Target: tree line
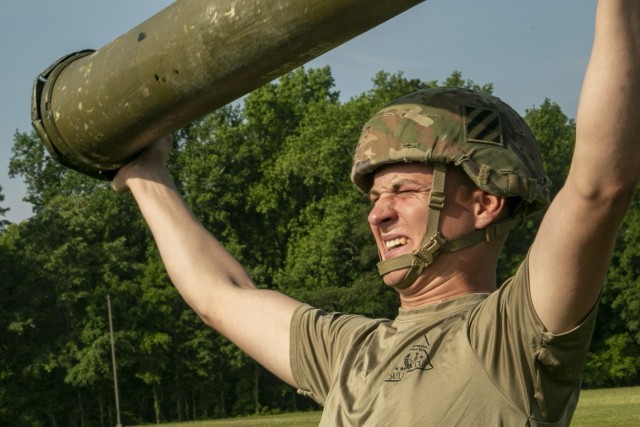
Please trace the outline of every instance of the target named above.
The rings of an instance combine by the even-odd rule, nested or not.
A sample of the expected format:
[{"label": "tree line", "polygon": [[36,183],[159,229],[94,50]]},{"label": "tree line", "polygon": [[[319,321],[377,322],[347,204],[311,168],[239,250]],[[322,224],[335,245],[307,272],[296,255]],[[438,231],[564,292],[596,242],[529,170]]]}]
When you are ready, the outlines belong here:
[{"label": "tree line", "polygon": [[[167,278],[154,243],[130,195],[113,193],[108,184],[68,170],[51,159],[33,132],[15,132],[9,174],[26,182],[26,199],[33,207],[33,217],[19,223],[8,223],[0,187],[0,425],[63,426],[114,426],[116,417],[106,298],[111,298],[122,418],[124,424],[193,420],[249,414],[315,409],[315,404],[269,374],[216,333],[204,326],[178,295]],[[394,318],[398,308],[395,292],[385,288],[376,272],[377,251],[366,220],[369,201],[348,181],[352,152],[363,124],[377,109],[400,95],[436,85],[466,87],[492,93],[493,84],[479,85],[455,72],[443,82],[408,79],[402,74],[378,73],[372,80],[372,89],[342,102],[328,67],[316,69],[299,68],[236,102],[208,115],[175,133],[176,145],[169,162],[179,190],[200,221],[231,251],[260,287],[276,289],[323,309]],[[583,380],[585,387],[614,387],[640,384],[640,199],[636,197],[621,229],[609,275],[599,305],[599,317]],[[540,141],[555,195],[566,175],[575,136],[575,124],[549,99],[526,111],[526,120]],[[513,233],[501,257],[500,282],[512,275],[529,247],[541,218],[537,215]]]}]

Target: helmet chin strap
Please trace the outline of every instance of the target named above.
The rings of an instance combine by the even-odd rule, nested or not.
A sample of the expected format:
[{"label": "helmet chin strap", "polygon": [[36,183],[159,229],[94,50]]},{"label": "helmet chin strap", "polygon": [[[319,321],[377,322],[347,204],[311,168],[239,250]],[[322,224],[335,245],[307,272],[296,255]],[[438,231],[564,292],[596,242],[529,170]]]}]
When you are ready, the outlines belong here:
[{"label": "helmet chin strap", "polygon": [[474,231],[452,240],[445,239],[439,231],[440,213],[444,206],[445,196],[444,190],[446,173],[446,165],[437,162],[434,166],[432,188],[429,201],[429,211],[426,228],[426,232],[419,248],[410,254],[402,255],[386,260],[380,261],[377,266],[380,275],[383,276],[393,271],[404,269],[408,269],[403,279],[391,286],[400,290],[405,289],[414,283],[424,270],[432,264],[437,256],[443,253],[454,252],[482,242],[488,242],[518,227],[523,222],[523,217],[519,215]]}]

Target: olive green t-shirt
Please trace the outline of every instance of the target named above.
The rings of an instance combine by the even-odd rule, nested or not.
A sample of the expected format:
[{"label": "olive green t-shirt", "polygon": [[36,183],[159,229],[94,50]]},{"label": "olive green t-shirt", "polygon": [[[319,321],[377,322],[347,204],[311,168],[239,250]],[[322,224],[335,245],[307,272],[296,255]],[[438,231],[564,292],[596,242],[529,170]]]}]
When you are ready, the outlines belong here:
[{"label": "olive green t-shirt", "polygon": [[492,294],[473,294],[414,309],[400,309],[396,320],[371,319],[360,316],[328,313],[304,305],[295,312],[291,328],[291,360],[293,374],[301,393],[324,405],[321,426],[493,426],[568,425],[577,403],[581,371],[586,357],[596,317],[595,308],[580,326],[565,334],[554,335],[546,331],[534,311],[529,294],[527,260],[514,277]]}]

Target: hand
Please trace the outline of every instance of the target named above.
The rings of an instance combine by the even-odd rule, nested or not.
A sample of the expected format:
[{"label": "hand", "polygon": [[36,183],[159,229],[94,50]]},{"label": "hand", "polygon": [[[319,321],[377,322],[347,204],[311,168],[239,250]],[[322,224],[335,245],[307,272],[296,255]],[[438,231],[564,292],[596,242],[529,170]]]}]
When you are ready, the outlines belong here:
[{"label": "hand", "polygon": [[129,179],[134,178],[151,177],[153,169],[164,168],[173,144],[173,139],[171,134],[155,141],[139,153],[137,157],[120,168],[111,183],[111,188],[117,192],[124,192],[130,190],[127,183]]}]

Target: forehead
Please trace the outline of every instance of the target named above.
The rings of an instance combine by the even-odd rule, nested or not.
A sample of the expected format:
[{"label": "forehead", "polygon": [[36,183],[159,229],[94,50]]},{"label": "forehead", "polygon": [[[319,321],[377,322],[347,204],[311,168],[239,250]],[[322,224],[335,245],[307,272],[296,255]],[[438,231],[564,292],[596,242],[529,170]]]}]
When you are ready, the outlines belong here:
[{"label": "forehead", "polygon": [[373,173],[373,182],[372,191],[377,188],[397,185],[403,182],[427,183],[431,182],[433,171],[433,167],[429,165],[421,163],[397,163],[380,167]]}]

